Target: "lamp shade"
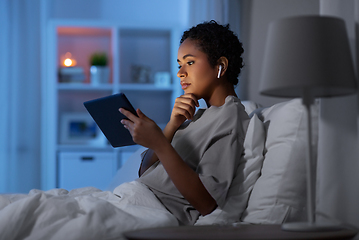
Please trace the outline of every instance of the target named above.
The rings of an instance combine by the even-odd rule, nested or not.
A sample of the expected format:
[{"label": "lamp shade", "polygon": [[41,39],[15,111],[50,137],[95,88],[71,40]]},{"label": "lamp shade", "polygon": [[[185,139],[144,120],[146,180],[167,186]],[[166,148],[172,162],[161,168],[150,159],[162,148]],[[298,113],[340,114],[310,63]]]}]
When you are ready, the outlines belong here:
[{"label": "lamp shade", "polygon": [[326,97],[352,94],[356,92],[357,84],[345,24],[343,20],[335,17],[311,16],[301,16],[281,19],[270,23],[265,50],[260,89],[261,94],[266,95],[280,97],[302,97],[304,90],[313,97]]}]

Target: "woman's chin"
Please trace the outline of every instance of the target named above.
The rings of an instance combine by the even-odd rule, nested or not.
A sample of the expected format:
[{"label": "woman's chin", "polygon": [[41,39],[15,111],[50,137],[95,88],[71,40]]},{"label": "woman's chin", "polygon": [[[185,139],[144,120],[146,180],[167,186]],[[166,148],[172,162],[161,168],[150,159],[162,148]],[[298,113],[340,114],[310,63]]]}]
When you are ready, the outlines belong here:
[{"label": "woman's chin", "polygon": [[187,94],[194,94],[192,93],[194,92],[189,89],[184,89],[184,93]]}]

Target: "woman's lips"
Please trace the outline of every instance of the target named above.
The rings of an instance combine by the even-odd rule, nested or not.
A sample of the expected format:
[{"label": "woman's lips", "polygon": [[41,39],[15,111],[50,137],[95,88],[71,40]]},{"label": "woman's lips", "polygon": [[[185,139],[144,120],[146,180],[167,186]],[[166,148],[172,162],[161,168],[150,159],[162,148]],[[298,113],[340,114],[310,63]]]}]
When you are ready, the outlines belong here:
[{"label": "woman's lips", "polygon": [[190,86],[190,83],[182,82],[181,81],[182,90],[184,90]]}]

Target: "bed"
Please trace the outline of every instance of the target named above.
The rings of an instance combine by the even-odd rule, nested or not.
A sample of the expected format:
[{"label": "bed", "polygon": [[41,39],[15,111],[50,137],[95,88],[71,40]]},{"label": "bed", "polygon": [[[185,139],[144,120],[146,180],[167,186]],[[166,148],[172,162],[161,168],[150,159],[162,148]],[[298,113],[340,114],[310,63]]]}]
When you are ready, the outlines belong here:
[{"label": "bed", "polygon": [[[195,225],[204,225],[242,223],[249,224],[279,224],[286,222],[306,220],[305,162],[306,132],[306,115],[300,99],[294,99],[286,102],[279,103],[267,108],[261,108],[255,103],[248,101],[242,102],[251,118],[244,144],[245,152],[227,196],[225,205],[206,216],[199,218]],[[119,170],[106,191],[101,190],[91,187],[75,189],[70,192],[64,189],[53,189],[48,191],[32,190],[27,194],[16,194],[0,195],[0,239],[124,239],[123,233],[127,231],[146,228],[163,227],[178,227],[178,221],[167,211],[150,191],[142,185],[135,181],[140,160],[140,154],[144,149],[140,147],[127,161],[123,167]],[[313,139],[313,149],[316,150],[318,125],[317,105],[312,107]]]}]

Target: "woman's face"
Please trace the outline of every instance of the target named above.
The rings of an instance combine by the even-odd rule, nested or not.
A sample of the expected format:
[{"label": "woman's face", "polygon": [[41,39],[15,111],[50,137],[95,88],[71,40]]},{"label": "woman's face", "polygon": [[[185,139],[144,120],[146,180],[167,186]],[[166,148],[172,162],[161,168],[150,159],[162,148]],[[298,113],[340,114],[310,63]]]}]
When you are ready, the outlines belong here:
[{"label": "woman's face", "polygon": [[214,90],[218,83],[217,74],[218,69],[211,66],[208,60],[207,54],[199,50],[194,41],[187,38],[179,47],[178,52],[177,61],[179,65],[179,70],[177,75],[180,79],[182,88],[186,93],[192,93],[199,99],[203,98],[205,100],[209,100]]}]

